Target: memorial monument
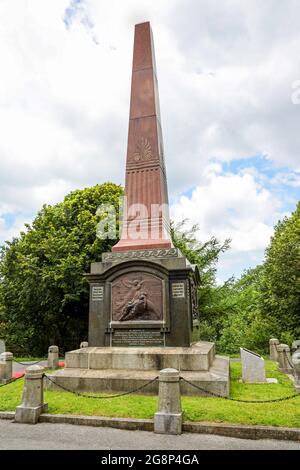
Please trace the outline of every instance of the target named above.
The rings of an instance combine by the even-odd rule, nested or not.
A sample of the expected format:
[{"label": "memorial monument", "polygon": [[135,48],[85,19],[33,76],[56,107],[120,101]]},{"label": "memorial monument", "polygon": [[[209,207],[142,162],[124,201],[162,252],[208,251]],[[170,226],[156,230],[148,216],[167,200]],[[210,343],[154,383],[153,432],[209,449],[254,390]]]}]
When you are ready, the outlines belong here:
[{"label": "memorial monument", "polygon": [[[173,245],[171,241],[166,170],[165,166],[154,49],[150,23],[146,22],[135,26],[130,108],[125,187],[125,199],[121,237],[110,253],[103,253],[101,262],[92,263],[90,273],[85,275],[90,286],[89,331],[88,346],[66,354],[66,368],[53,374],[56,381],[77,390],[104,391],[133,389],[157,376],[160,370],[167,367],[176,368],[188,379],[208,389],[224,395],[229,394],[229,359],[215,355],[214,343],[200,342],[192,344],[193,317],[197,316],[197,286],[199,282],[199,272]],[[197,394],[197,390],[185,383],[181,383],[183,393]],[[156,392],[159,384],[153,383],[145,392]]]}]

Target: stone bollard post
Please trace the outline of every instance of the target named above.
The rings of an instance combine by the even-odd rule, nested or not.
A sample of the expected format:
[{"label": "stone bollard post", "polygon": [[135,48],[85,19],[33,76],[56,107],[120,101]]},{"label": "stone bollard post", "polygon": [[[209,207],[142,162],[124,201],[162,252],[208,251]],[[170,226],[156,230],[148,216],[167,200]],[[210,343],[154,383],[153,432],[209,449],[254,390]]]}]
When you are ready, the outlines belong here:
[{"label": "stone bollard post", "polygon": [[154,432],[160,434],[181,434],[182,430],[182,419],[181,398],[180,391],[179,374],[178,370],[171,368],[167,368],[160,371],[159,382],[159,401],[158,410],[154,417]]},{"label": "stone bollard post", "polygon": [[278,368],[281,372],[289,374],[293,372],[293,371],[290,354],[290,349],[288,345],[284,344],[280,344],[277,346],[278,358]]},{"label": "stone bollard post", "polygon": [[48,368],[52,369],[54,370],[59,368],[59,350],[58,346],[53,345],[48,348]]},{"label": "stone bollard post", "polygon": [[294,383],[295,389],[298,394],[300,394],[300,347],[293,353],[292,357],[292,361],[294,368]]},{"label": "stone bollard post", "polygon": [[278,355],[277,348],[279,344],[280,344],[278,339],[274,338],[273,338],[269,340],[269,351],[270,359],[274,361],[277,361],[278,359]]},{"label": "stone bollard post", "polygon": [[85,348],[89,347],[88,346],[88,342],[84,341],[80,343],[80,349]]},{"label": "stone bollard post", "polygon": [[0,383],[3,384],[8,383],[12,378],[13,355],[11,352],[3,352],[0,356]]},{"label": "stone bollard post", "polygon": [[43,378],[44,368],[38,365],[34,365],[27,368],[25,372],[25,381],[23,390],[22,403],[21,405],[17,406],[15,416],[15,422],[21,423],[36,424],[38,421],[40,414],[48,411],[48,405],[44,403],[43,392]]}]

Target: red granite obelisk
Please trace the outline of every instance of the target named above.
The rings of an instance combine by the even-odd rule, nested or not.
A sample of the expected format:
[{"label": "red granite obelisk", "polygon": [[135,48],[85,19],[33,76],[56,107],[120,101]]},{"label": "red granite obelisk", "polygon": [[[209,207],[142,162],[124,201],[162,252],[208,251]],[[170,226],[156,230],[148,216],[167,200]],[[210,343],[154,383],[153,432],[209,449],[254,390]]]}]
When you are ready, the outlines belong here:
[{"label": "red granite obelisk", "polygon": [[121,240],[112,248],[112,252],[172,247],[170,232],[170,225],[168,209],[168,197],[160,114],[158,89],[153,41],[150,22],[135,25],[130,111],[125,186],[125,200]]}]

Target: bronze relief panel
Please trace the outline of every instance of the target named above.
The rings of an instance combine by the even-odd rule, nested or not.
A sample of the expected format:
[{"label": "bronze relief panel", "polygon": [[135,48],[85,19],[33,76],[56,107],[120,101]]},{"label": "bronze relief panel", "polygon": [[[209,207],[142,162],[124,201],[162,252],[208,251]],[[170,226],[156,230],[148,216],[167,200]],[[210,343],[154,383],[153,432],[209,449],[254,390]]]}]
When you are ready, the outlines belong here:
[{"label": "bronze relief panel", "polygon": [[139,272],[131,272],[119,276],[112,284],[112,320],[115,321],[159,320],[163,321],[163,281],[158,277],[149,273]]}]

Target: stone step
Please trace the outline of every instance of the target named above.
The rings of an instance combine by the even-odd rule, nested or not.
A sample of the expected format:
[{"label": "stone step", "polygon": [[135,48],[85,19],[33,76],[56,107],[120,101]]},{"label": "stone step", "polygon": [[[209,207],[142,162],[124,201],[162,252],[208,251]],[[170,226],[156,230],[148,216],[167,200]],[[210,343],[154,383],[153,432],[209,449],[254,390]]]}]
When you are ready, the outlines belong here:
[{"label": "stone step", "polygon": [[98,370],[107,369],[132,369],[144,371],[145,370],[159,370],[170,367],[183,371],[190,370],[190,371],[209,370],[215,356],[215,348],[214,343],[206,342],[198,342],[187,348],[181,347],[101,347],[92,347],[84,348],[66,353],[65,364],[66,369],[73,368],[94,369]]},{"label": "stone step", "polygon": [[[76,392],[103,393],[114,394],[116,393],[134,390],[150,381],[159,375],[159,370],[109,369],[98,370],[94,369],[66,368],[68,369],[59,370],[49,375],[57,384]],[[208,391],[224,396],[228,396],[229,392],[229,359],[221,356],[216,356],[209,371],[181,371],[180,375],[191,382]],[[180,385],[182,395],[201,396],[205,396],[206,393],[191,386],[181,380]],[[154,395],[158,394],[158,382],[157,380],[140,391],[135,393]],[[59,387],[44,378],[46,389],[59,389]]]}]

